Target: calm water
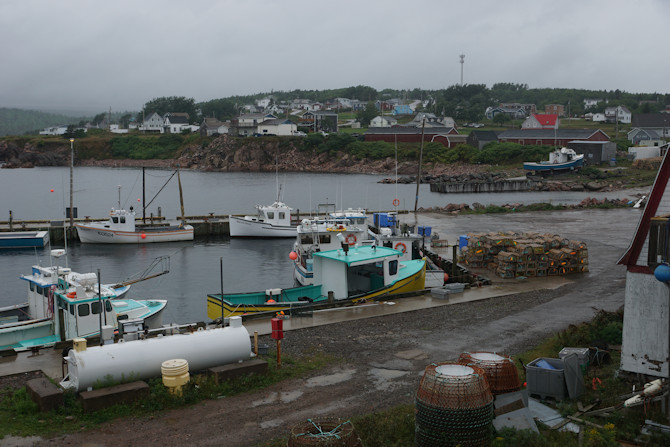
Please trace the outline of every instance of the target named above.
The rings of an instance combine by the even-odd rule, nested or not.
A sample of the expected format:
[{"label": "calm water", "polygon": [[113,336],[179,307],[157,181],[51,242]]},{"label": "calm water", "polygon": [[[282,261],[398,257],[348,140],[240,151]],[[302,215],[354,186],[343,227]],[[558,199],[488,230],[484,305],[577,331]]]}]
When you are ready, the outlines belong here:
[{"label": "calm water", "polygon": [[[129,298],[165,298],[169,300],[166,322],[182,322],[206,320],[206,293],[217,293],[221,288],[220,258],[223,258],[223,287],[225,292],[240,292],[292,286],[292,265],[288,256],[294,240],[231,240],[226,237],[184,243],[121,245],[74,244],[68,247],[68,265],[75,271],[85,273],[100,270],[103,284],[121,281],[135,276],[146,269],[159,256],[170,256],[170,273],[133,285]],[[391,209],[393,197],[399,197],[401,209],[413,209],[417,185],[390,185],[377,183],[379,179],[394,175],[280,174],[278,179],[282,186],[282,199],[290,206],[304,212],[317,209],[319,203],[336,203],[338,208],[363,207],[374,210]],[[186,215],[252,213],[255,204],[270,203],[276,198],[276,176],[271,173],[207,173],[186,171],[181,173]],[[69,168],[35,168],[31,169],[0,169],[0,187],[3,191],[0,202],[0,220],[6,220],[11,209],[16,220],[43,219],[64,220],[64,207],[69,206]],[[134,205],[141,211],[142,184],[141,169],[74,168],[74,203],[81,216],[103,217],[118,200],[118,185],[122,185],[121,206],[128,207]],[[429,192],[429,185],[421,185],[419,207],[443,206],[450,202],[495,204],[549,201],[556,203],[577,203],[585,197],[631,197],[631,192],[607,193],[519,193],[447,195]],[[47,266],[50,262],[47,249],[0,251],[0,278],[4,287],[0,288],[0,307],[25,301],[27,284],[19,279],[20,274],[29,274],[31,265],[41,262]],[[178,186],[174,178],[147,210],[156,214],[160,205],[163,215],[173,218],[179,214]],[[173,171],[146,170],[146,194],[147,202],[160,190]]]}]

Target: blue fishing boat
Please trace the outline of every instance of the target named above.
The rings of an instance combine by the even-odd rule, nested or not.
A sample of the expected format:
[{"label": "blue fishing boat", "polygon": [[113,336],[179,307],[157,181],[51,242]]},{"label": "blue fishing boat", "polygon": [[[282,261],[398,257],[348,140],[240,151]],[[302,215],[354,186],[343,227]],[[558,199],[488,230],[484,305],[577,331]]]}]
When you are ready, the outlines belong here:
[{"label": "blue fishing boat", "polygon": [[577,170],[583,166],[584,162],[584,154],[578,154],[572,149],[564,147],[563,148],[554,150],[550,153],[548,161],[534,162],[524,162],[523,167],[524,169],[533,173],[550,173]]},{"label": "blue fishing boat", "polygon": [[391,248],[368,245],[351,247],[344,241],[341,249],[317,252],[312,255],[314,279],[314,284],[286,289],[270,289],[263,291],[247,293],[209,294],[207,298],[207,307],[208,317],[212,319],[241,315],[260,313],[289,312],[295,308],[307,308],[320,304],[357,303],[373,300],[392,295],[422,291],[425,287],[426,259],[401,261],[402,252]]}]

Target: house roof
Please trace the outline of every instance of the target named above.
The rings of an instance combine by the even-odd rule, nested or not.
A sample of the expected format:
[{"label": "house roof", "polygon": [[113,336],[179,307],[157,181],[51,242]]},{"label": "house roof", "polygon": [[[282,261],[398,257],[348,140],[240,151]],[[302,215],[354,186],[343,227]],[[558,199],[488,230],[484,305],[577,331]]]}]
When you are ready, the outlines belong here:
[{"label": "house roof", "polygon": [[[636,266],[639,256],[646,241],[649,233],[651,218],[656,215],[658,208],[667,186],[670,175],[670,163],[667,152],[660,166],[642,215],[639,221],[631,243],[626,251],[616,263],[620,265],[625,265],[630,268]],[[639,266],[639,272],[651,273],[650,267]]]},{"label": "house roof", "polygon": [[[423,132],[421,128],[411,127],[401,127],[397,127],[385,128],[368,128],[364,135],[383,134],[388,134],[392,135],[396,134],[401,135],[419,135]],[[423,133],[432,135],[437,134],[448,134],[455,131],[454,127],[431,127],[428,131]]]},{"label": "house roof", "polygon": [[473,130],[470,134],[471,135],[476,138],[480,141],[497,141],[498,139],[498,133],[494,131]]},{"label": "house roof", "polygon": [[609,138],[602,130],[580,129],[513,129],[502,132],[498,135],[499,139],[527,139],[531,138],[542,139],[551,139],[555,137],[558,139],[562,139],[585,140],[599,132]]},{"label": "house roof", "polygon": [[172,115],[165,117],[167,121],[168,119],[171,124],[188,124],[189,122],[186,116],[180,115]]},{"label": "house roof", "polygon": [[649,113],[647,114],[636,114],[632,115],[632,119],[631,123],[632,127],[641,127],[639,128],[650,127],[657,128],[670,127],[670,114],[664,113]]},{"label": "house roof", "polygon": [[291,120],[283,118],[277,118],[275,119],[266,120],[260,124],[264,126],[267,125],[273,125],[290,124],[294,124]]},{"label": "house roof", "polygon": [[558,119],[558,115],[554,114],[533,114],[533,117],[543,126],[556,126],[557,121]]}]

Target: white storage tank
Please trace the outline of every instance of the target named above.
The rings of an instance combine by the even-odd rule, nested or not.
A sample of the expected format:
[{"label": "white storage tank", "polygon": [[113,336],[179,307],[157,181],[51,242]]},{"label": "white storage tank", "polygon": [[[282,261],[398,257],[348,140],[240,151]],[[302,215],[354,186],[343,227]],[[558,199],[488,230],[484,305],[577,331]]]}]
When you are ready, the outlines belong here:
[{"label": "white storage tank", "polygon": [[167,360],[178,358],[186,360],[192,372],[216,366],[247,360],[252,356],[250,335],[242,323],[241,317],[230,317],[230,326],[224,328],[200,329],[192,333],[163,336],[142,340],[123,342],[108,345],[92,347],[80,352],[71,350],[65,358],[68,368],[68,374],[60,383],[63,388],[81,391],[110,378],[116,381],[131,378],[142,379],[161,376],[161,364]]}]

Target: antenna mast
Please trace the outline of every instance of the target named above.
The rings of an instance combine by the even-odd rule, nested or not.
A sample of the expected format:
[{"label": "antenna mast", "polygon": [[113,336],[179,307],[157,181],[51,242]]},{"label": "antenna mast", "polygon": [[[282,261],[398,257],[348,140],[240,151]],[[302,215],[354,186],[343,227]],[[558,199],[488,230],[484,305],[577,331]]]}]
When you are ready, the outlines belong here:
[{"label": "antenna mast", "polygon": [[459,55],[461,67],[460,85],[463,86],[463,72],[464,64],[465,54],[460,54],[462,55]]}]

